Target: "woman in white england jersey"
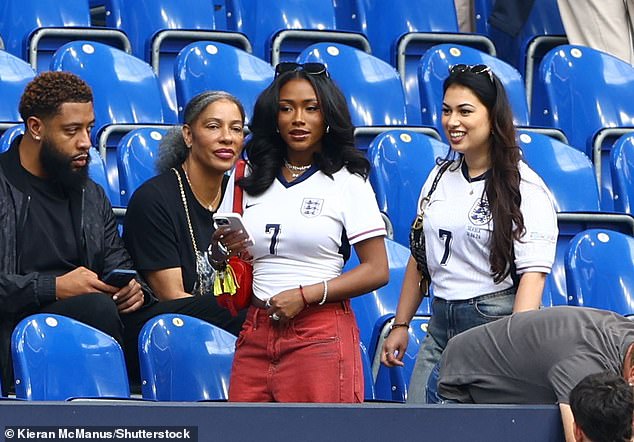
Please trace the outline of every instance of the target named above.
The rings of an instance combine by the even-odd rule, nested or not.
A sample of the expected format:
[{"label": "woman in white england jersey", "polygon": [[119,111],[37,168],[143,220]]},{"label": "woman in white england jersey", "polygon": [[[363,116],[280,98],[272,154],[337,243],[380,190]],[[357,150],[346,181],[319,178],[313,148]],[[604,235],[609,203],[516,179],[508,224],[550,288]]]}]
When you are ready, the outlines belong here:
[{"label": "woman in white england jersey", "polygon": [[[250,126],[251,137],[246,146],[250,171],[238,183],[244,190],[244,223],[253,236],[254,296],[237,343],[228,400],[246,402],[362,402],[364,397],[358,330],[348,299],[384,285],[389,277],[384,242],[385,229],[373,192],[367,179],[369,163],[363,154],[354,147],[353,128],[345,99],[331,79],[324,65],[316,63],[282,63],[277,66],[273,83],[258,97]],[[360,265],[345,273],[341,272],[351,244],[360,258]]]},{"label": "woman in white england jersey", "polygon": [[[424,295],[423,290],[430,282],[433,291],[432,314],[425,339],[421,345],[408,390],[408,402],[425,402],[427,398],[427,381],[449,339],[458,333],[515,312],[539,308],[546,276],[550,271],[554,260],[557,231],[556,215],[549,192],[541,178],[524,163],[517,143],[511,108],[504,87],[487,65],[457,65],[452,67],[443,87],[444,91],[442,123],[451,148],[446,158],[440,160],[424,184],[419,201],[419,216],[412,229],[411,242],[412,256],[409,261],[392,330],[384,343],[381,359],[388,366],[403,365],[402,359],[408,343],[408,325]],[[422,235],[418,241],[416,234],[420,230]]]}]

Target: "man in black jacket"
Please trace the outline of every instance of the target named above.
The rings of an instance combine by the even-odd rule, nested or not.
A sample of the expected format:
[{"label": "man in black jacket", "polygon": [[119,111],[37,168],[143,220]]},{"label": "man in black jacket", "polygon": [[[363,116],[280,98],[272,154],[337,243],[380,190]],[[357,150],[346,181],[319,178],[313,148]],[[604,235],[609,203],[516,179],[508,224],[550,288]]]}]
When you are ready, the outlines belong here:
[{"label": "man in black jacket", "polygon": [[9,350],[11,332],[18,321],[30,314],[42,312],[59,314],[73,318],[103,331],[123,344],[123,326],[120,316],[139,310],[147,300],[141,286],[135,279],[121,288],[110,286],[100,279],[115,268],[131,269],[132,262],[119,235],[111,206],[102,188],[88,178],[89,149],[91,145],[90,132],[94,124],[93,97],[89,86],[73,74],[58,72],[47,72],[38,76],[27,85],[20,103],[20,112],[25,124],[25,134],[14,141],[8,152],[0,156],[0,351],[3,387],[5,391],[11,380]]}]

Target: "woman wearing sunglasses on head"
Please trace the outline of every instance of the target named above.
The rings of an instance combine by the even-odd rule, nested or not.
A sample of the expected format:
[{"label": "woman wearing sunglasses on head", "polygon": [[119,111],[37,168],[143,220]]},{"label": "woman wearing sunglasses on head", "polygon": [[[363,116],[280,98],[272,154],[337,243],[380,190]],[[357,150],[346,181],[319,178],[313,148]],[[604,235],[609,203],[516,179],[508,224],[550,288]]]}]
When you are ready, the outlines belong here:
[{"label": "woman wearing sunglasses on head", "polygon": [[417,217],[413,224],[410,239],[411,256],[406,270],[394,324],[384,344],[380,360],[388,366],[404,365],[402,361],[408,342],[408,326],[430,284],[433,290],[432,314],[425,338],[419,350],[408,392],[408,402],[425,402],[427,381],[449,339],[458,333],[515,312],[539,308],[546,276],[550,271],[554,260],[557,231],[556,215],[549,192],[540,177],[523,162],[516,138],[512,112],[504,87],[487,65],[457,65],[452,67],[443,87],[444,92],[442,123],[451,148],[444,160],[439,158],[421,190]]},{"label": "woman wearing sunglasses on head", "polygon": [[[246,402],[362,402],[364,397],[358,330],[348,299],[384,285],[389,277],[383,236],[386,232],[373,192],[367,179],[370,163],[353,145],[353,128],[345,99],[322,64],[279,63],[273,82],[258,97],[250,125],[252,135],[246,146],[250,170],[238,183],[243,189],[244,222],[254,238],[255,246],[250,249],[253,256],[253,300],[237,342],[228,400]],[[354,246],[360,265],[342,275],[342,266],[350,251],[350,244]]]}]

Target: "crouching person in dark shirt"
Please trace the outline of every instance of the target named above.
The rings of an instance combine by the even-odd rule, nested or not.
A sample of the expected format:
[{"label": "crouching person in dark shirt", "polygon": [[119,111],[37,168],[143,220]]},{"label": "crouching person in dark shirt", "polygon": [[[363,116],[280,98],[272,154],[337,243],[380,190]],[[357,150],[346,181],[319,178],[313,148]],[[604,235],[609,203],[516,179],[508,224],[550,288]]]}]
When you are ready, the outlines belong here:
[{"label": "crouching person in dark shirt", "polygon": [[[582,307],[558,306],[533,311],[517,313],[485,325],[476,327],[452,338],[442,356],[437,386],[439,399],[465,403],[492,404],[559,404],[566,442],[575,442],[573,423],[571,391],[583,379],[590,374],[605,372],[622,377],[626,383],[634,383],[634,321],[610,311]],[[428,389],[432,389],[434,381],[430,375]]]},{"label": "crouching person in dark shirt", "polygon": [[0,156],[0,350],[2,373],[2,386],[6,389],[11,382],[10,335],[17,322],[30,314],[43,312],[64,315],[92,326],[114,337],[122,344],[124,328],[121,318],[140,309],[150,298],[135,279],[121,288],[111,286],[102,281],[104,275],[116,268],[131,269],[132,262],[119,235],[111,206],[102,188],[88,178],[89,149],[91,145],[90,132],[94,124],[93,97],[90,87],[75,75],[62,72],[46,72],[38,76],[28,84],[20,101],[20,112],[25,124],[25,134],[14,141],[8,151]]}]

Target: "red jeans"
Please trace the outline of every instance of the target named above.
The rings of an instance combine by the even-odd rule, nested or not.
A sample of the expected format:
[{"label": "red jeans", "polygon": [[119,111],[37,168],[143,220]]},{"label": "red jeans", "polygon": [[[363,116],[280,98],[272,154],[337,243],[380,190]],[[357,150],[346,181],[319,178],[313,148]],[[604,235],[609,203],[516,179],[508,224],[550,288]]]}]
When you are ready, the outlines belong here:
[{"label": "red jeans", "polygon": [[317,306],[311,306],[286,323],[275,322],[267,316],[266,310],[251,305],[237,341],[229,389],[229,401],[242,402],[362,402],[364,397],[363,370],[361,360],[358,328],[348,300]]}]

